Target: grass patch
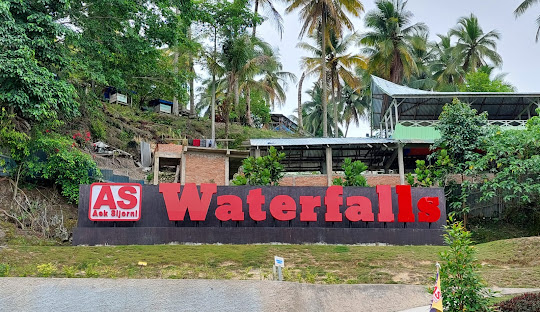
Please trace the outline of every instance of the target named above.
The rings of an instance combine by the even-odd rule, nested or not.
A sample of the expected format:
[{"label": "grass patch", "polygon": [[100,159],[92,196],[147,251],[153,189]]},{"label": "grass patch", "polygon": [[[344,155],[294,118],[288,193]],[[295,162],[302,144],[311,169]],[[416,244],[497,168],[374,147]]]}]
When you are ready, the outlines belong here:
[{"label": "grass patch", "polygon": [[[250,279],[257,280],[272,279],[273,255],[285,257],[286,265],[284,272],[284,280],[308,283],[333,284],[338,283],[393,283],[430,285],[435,269],[434,264],[438,259],[438,254],[446,248],[439,246],[353,246],[331,245],[166,245],[144,246],[14,246],[0,249],[0,263],[9,265],[9,276],[95,277],[112,278],[166,278],[189,279]],[[479,261],[482,265],[481,272],[490,286],[509,287],[538,287],[540,283],[540,236],[493,242],[477,245]],[[137,266],[139,261],[148,262],[146,267]]]}]

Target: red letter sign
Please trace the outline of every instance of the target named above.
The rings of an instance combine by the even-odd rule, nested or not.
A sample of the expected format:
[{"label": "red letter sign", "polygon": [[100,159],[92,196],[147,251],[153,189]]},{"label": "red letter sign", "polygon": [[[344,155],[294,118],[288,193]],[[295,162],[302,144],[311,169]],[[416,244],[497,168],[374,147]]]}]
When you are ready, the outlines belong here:
[{"label": "red letter sign", "polygon": [[389,185],[376,185],[376,191],[378,195],[379,201],[379,207],[378,222],[394,222],[394,215],[392,211],[392,207],[391,188]]},{"label": "red letter sign", "polygon": [[343,203],[343,198],[340,196],[343,195],[343,186],[331,186],[326,190],[326,195],[324,199],[327,210],[325,214],[325,221],[330,222],[342,222],[342,215],[340,212],[340,207]]},{"label": "red letter sign", "polygon": [[412,208],[412,204],[411,185],[396,185],[396,192],[398,195],[398,207],[399,211],[398,216],[398,222],[414,222],[415,219]]},{"label": "red letter sign", "polygon": [[89,219],[93,221],[138,221],[141,216],[141,204],[142,188],[140,184],[132,183],[95,183],[90,186],[90,196]]},{"label": "red letter sign", "polygon": [[282,221],[286,221],[293,220],[296,216],[296,203],[293,198],[287,195],[279,195],[274,197],[270,203],[270,211],[273,217],[278,220]]},{"label": "red letter sign", "polygon": [[187,210],[191,221],[205,221],[212,196],[217,193],[217,188],[216,184],[201,184],[200,190],[202,194],[202,199],[199,195],[195,183],[189,183],[184,186],[180,199],[178,197],[178,193],[180,193],[180,183],[163,183],[159,185],[159,192],[163,194],[166,208],[170,221],[183,221]]},{"label": "red letter sign", "polygon": [[439,204],[439,197],[424,197],[419,200],[417,205],[419,210],[418,219],[419,222],[435,222],[439,220],[440,216],[440,210],[438,206]]}]

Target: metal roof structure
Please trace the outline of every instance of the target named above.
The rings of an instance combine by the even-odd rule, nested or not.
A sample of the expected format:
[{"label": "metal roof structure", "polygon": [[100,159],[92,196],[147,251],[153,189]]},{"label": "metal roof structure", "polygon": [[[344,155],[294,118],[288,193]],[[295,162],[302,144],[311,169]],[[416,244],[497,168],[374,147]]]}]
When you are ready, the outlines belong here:
[{"label": "metal roof structure", "polygon": [[397,112],[400,121],[411,120],[437,120],[441,112],[444,105],[451,102],[455,98],[468,103],[479,112],[487,111],[489,120],[525,120],[536,114],[535,108],[540,105],[540,92],[532,93],[534,92],[519,93],[513,92],[438,92],[421,90],[399,85],[372,75],[372,83],[371,87],[372,95],[372,127],[375,128],[379,127],[383,118],[393,101],[397,107]]},{"label": "metal roof structure", "polygon": [[270,147],[274,147],[286,154],[283,164],[286,172],[304,172],[317,171],[326,172],[325,156],[326,148],[330,147],[332,150],[332,171],[342,171],[341,167],[345,158],[349,158],[362,161],[370,168],[368,170],[397,169],[397,163],[396,159],[398,142],[407,145],[405,153],[405,166],[414,168],[414,163],[417,158],[415,153],[407,153],[419,148],[426,149],[434,140],[423,140],[419,139],[409,140],[398,140],[382,138],[289,138],[285,139],[277,138],[270,138],[268,139],[251,139],[250,143],[252,155],[256,155],[256,150],[261,155],[267,154]]}]

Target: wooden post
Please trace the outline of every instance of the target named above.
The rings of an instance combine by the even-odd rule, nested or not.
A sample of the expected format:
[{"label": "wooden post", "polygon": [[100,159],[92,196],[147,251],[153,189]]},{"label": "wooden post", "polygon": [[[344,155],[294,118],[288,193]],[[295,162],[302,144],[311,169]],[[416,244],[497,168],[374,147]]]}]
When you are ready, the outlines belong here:
[{"label": "wooden post", "polygon": [[186,153],[187,147],[184,147],[184,152],[182,155],[180,162],[181,166],[180,178],[180,182],[183,186],[186,182]]},{"label": "wooden post", "polygon": [[327,147],[326,150],[326,164],[327,182],[327,186],[331,186],[332,184],[332,176],[333,172],[332,167],[333,164],[332,159],[332,149],[331,147]]},{"label": "wooden post", "polygon": [[230,159],[227,155],[225,158],[225,178],[224,185],[227,186],[229,185],[229,163]]},{"label": "wooden post", "polygon": [[402,143],[398,143],[398,163],[400,180],[400,184],[403,185],[405,184],[404,165],[404,160],[403,145]]}]

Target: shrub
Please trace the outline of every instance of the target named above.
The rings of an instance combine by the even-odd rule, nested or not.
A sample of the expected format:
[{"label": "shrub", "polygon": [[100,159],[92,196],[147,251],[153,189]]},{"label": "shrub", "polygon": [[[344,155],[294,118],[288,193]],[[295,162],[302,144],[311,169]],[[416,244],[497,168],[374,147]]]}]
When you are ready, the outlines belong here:
[{"label": "shrub", "polygon": [[56,268],[52,263],[48,263],[46,264],[42,264],[37,266],[37,268],[38,276],[43,277],[49,277],[56,272]]},{"label": "shrub", "polygon": [[285,157],[285,153],[278,153],[274,147],[271,147],[267,156],[259,157],[250,157],[244,160],[241,169],[242,174],[236,174],[232,182],[233,185],[279,185],[279,182],[283,176],[284,167],[280,162]]},{"label": "shrub", "polygon": [[342,167],[345,177],[344,179],[340,178],[335,178],[333,181],[333,185],[351,186],[368,187],[366,178],[361,174],[368,169],[367,165],[360,161],[356,161],[352,162],[351,158],[346,158]]},{"label": "shrub", "polygon": [[9,275],[10,267],[9,265],[4,263],[0,263],[0,277],[5,277]]},{"label": "shrub", "polygon": [[448,250],[441,253],[440,256],[443,262],[440,269],[441,289],[443,300],[443,304],[446,312],[469,311],[490,311],[488,298],[491,297],[491,293],[486,290],[486,285],[481,278],[478,272],[479,266],[476,262],[475,253],[477,252],[472,244],[471,233],[465,229],[461,221],[445,226],[444,242],[449,246]]},{"label": "shrub", "polygon": [[540,311],[540,293],[527,293],[522,295],[515,297],[506,301],[500,302],[494,306],[501,312],[511,312],[534,311]]},{"label": "shrub", "polygon": [[104,139],[106,136],[106,127],[104,123],[100,120],[92,120],[90,126],[90,130],[93,137],[99,139]]}]

